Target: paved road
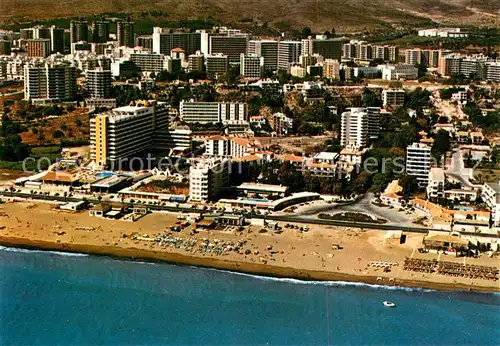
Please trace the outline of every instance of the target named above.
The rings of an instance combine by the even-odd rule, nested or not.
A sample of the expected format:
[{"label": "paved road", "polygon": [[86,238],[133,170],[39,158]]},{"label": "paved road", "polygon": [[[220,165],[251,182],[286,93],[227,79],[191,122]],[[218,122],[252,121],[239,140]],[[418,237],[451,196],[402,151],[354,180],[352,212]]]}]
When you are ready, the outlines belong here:
[{"label": "paved road", "polygon": [[469,178],[471,174],[471,168],[465,168],[464,160],[463,155],[460,149],[455,149],[452,155],[451,160],[450,167],[444,172],[449,176],[460,182],[462,186],[471,188],[475,186],[470,182]]},{"label": "paved road", "polygon": [[360,199],[351,203],[341,203],[328,205],[322,204],[309,206],[307,209],[298,213],[294,214],[298,216],[302,216],[317,217],[318,214],[323,213],[336,213],[345,211],[358,212],[372,215],[378,218],[386,219],[390,223],[404,226],[410,224],[414,221],[415,217],[404,212],[399,212],[398,209],[390,209],[387,207],[379,207],[372,204],[371,201],[376,197],[371,193],[367,193]]}]

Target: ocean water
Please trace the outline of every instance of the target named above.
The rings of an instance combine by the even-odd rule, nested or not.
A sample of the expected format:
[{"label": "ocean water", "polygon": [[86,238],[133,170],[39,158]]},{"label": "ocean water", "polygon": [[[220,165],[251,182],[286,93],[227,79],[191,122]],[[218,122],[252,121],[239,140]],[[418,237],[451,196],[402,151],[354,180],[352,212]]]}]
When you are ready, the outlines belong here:
[{"label": "ocean water", "polygon": [[[398,289],[356,284],[306,282],[264,278],[213,270],[163,264],[155,264],[118,260],[113,258],[0,248],[0,344],[47,345],[73,345],[104,344],[109,345],[218,344],[305,344],[310,345],[343,344],[382,344],[405,345],[442,344],[498,344],[500,339],[500,296],[496,294],[464,292],[440,292],[425,290]],[[397,308],[385,308],[382,303],[385,299],[397,303]]]}]

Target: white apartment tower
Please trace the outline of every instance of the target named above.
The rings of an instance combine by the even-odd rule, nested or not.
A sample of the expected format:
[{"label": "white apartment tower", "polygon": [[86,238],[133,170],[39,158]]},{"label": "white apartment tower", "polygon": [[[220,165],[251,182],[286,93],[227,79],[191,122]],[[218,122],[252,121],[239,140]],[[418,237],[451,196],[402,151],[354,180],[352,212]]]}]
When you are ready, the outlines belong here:
[{"label": "white apartment tower", "polygon": [[407,174],[415,177],[420,187],[427,187],[429,180],[429,174],[431,163],[431,148],[423,143],[414,143],[407,147],[406,166],[406,170]]},{"label": "white apartment tower", "polygon": [[427,191],[427,198],[436,200],[445,196],[445,177],[443,169],[444,168],[434,167],[429,169],[428,184],[426,189]]},{"label": "white apartment tower", "polygon": [[189,197],[191,201],[204,202],[215,200],[223,187],[229,185],[229,169],[230,161],[226,159],[211,158],[192,162],[189,172]]},{"label": "white apartment tower", "polygon": [[240,74],[247,78],[261,78],[264,67],[265,61],[264,57],[260,57],[256,55],[249,55],[241,54],[240,59]]},{"label": "white apartment tower", "polygon": [[346,112],[342,113],[341,120],[341,146],[353,145],[357,147],[362,147],[366,146],[371,138],[376,138],[380,131],[380,108],[376,107],[369,107],[365,108],[348,108]]}]

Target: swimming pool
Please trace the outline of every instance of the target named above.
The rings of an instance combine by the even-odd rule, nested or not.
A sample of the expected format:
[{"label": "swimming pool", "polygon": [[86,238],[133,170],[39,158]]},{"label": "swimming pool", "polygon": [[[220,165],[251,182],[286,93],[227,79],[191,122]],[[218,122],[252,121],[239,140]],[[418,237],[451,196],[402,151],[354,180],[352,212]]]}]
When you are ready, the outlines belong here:
[{"label": "swimming pool", "polygon": [[267,203],[270,201],[265,199],[249,198],[244,198],[244,200],[255,202],[262,203]]},{"label": "swimming pool", "polygon": [[113,172],[103,172],[95,174],[95,177],[98,179],[102,179],[112,176],[116,175],[117,174]]}]

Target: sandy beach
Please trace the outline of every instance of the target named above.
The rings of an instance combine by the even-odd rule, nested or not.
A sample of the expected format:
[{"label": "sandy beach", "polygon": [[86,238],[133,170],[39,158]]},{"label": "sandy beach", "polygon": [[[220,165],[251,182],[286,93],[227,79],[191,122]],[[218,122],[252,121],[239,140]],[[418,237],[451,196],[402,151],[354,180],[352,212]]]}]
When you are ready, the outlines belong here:
[{"label": "sandy beach", "polygon": [[[434,253],[422,254],[415,250],[421,246],[423,234],[408,234],[406,244],[385,240],[385,232],[377,230],[365,230],[311,225],[308,233],[302,233],[295,229],[284,228],[282,234],[258,232],[261,227],[252,226],[242,231],[201,231],[196,234],[190,234],[189,228],[178,233],[169,234],[168,227],[174,225],[178,215],[170,213],[153,213],[135,222],[103,219],[89,216],[87,212],[72,213],[58,210],[56,205],[24,202],[9,202],[0,205],[0,244],[8,246],[75,252],[157,261],[214,268],[268,276],[293,278],[305,280],[322,280],[360,282],[375,284],[450,290],[468,289],[486,291],[500,291],[498,281],[447,276],[435,273],[421,273],[405,271],[402,267],[405,257],[437,259],[438,255]],[[478,258],[457,258],[453,255],[441,255],[440,260],[471,264],[500,267],[500,260],[483,255]],[[191,244],[186,247],[162,246],[152,240],[160,235],[176,239],[180,244]],[[371,261],[393,262],[390,273],[370,266]],[[225,251],[207,251],[224,246]],[[342,249],[336,249],[333,245],[340,245]]]}]

